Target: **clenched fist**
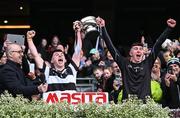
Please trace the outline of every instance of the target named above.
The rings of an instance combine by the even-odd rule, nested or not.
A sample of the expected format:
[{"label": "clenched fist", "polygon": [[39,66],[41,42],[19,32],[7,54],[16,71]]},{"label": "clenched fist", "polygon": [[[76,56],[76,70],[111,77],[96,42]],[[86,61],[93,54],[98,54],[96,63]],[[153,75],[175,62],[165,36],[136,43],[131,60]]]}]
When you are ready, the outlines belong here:
[{"label": "clenched fist", "polygon": [[80,32],[82,28],[82,23],[80,21],[76,21],[74,22],[73,23],[73,28],[75,31],[79,31]]},{"label": "clenched fist", "polygon": [[170,18],[170,19],[167,20],[167,23],[169,27],[174,28],[176,25],[176,21],[175,20]]},{"label": "clenched fist", "polygon": [[104,19],[100,18],[102,17],[97,17],[96,20],[97,25],[101,27],[104,27],[105,26],[105,22]]},{"label": "clenched fist", "polygon": [[27,39],[32,39],[35,35],[36,32],[33,30],[29,31],[27,33]]}]

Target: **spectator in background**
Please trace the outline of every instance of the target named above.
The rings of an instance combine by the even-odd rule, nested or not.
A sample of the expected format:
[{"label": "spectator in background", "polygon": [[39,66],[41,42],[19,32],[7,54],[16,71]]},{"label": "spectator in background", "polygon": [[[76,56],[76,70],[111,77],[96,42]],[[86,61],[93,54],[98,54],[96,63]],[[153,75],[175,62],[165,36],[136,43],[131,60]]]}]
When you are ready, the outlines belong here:
[{"label": "spectator in background", "polygon": [[118,79],[114,79],[113,84],[113,89],[110,94],[110,101],[113,103],[117,104],[118,102],[118,97],[120,93],[122,90],[122,86],[119,81]]},{"label": "spectator in background", "polygon": [[95,68],[94,67],[93,73],[94,77],[96,80],[96,86],[95,84],[97,92],[103,92],[103,69],[99,67]]},{"label": "spectator in background", "polygon": [[159,55],[160,58],[162,63],[161,62],[162,66],[161,64],[162,70],[166,72],[167,64],[167,63],[169,60],[170,59],[173,57],[177,57],[178,55],[179,49],[180,51],[179,45],[179,41],[175,39],[176,40],[171,41],[170,39],[166,39],[164,43],[162,45],[162,49],[163,49]]},{"label": "spectator in background", "polygon": [[148,96],[151,96],[151,88],[150,84],[151,80],[151,70],[160,50],[161,46],[161,45],[165,40],[169,34],[175,26],[176,25],[176,21],[172,19],[168,19],[167,22],[168,27],[166,29],[160,36],[154,45],[148,57],[145,57],[147,58],[143,60],[144,55],[143,44],[141,43],[133,43],[130,50],[129,54],[130,56],[130,60],[128,60],[120,54],[114,46],[106,30],[105,23],[105,22],[102,18],[98,17],[96,19],[97,24],[102,28],[102,38],[104,39],[108,49],[119,66],[122,73],[123,83],[123,92],[122,99],[127,99],[129,94],[135,94],[140,99],[145,99],[147,95]]},{"label": "spectator in background", "polygon": [[120,69],[118,65],[114,60],[111,65],[113,73],[115,76],[115,78],[113,82],[113,89],[110,94],[110,97],[113,102],[116,103],[118,102],[118,96],[122,89],[123,84],[122,81],[122,75]]},{"label": "spectator in background", "polygon": [[166,63],[167,65],[167,62],[173,57],[173,53],[169,50],[167,49],[165,50],[164,51],[163,56]]},{"label": "spectator in background", "polygon": [[93,48],[92,48],[89,53],[90,57],[86,60],[85,65],[82,69],[83,72],[85,77],[92,77],[93,75],[93,69],[95,69],[97,67],[102,67],[102,69],[105,65],[105,63],[100,56],[99,51],[97,49]]},{"label": "spectator in background", "polygon": [[174,51],[175,52],[173,52],[175,57],[180,58],[180,42],[177,40],[175,40],[175,42],[173,44],[174,47],[176,47]]},{"label": "spectator in background", "polygon": [[176,50],[174,53],[175,57],[180,58],[180,50]]},{"label": "spectator in background", "polygon": [[159,103],[163,102],[161,101],[162,99],[162,93],[161,84],[162,80],[161,77],[162,79],[161,66],[161,62],[159,58],[157,56],[157,58],[154,63],[153,67],[151,71],[151,90],[152,98],[153,98],[155,102]]},{"label": "spectator in background", "polygon": [[90,58],[92,62],[92,65],[98,66],[102,67],[102,68],[106,66],[105,64],[104,57],[101,57],[99,51],[96,49],[94,48],[90,50],[90,53],[91,57]]},{"label": "spectator in background", "polygon": [[107,50],[106,54],[103,56],[105,56],[104,59],[105,57],[104,61],[106,66],[111,66],[111,64],[112,64],[114,60],[110,52]]},{"label": "spectator in background", "polygon": [[119,73],[121,78],[121,73],[120,69],[118,65],[114,60],[111,64],[111,65],[113,72],[114,75],[119,75]]},{"label": "spectator in background", "polygon": [[[103,89],[104,92],[108,92],[109,96],[109,98],[111,98],[110,95],[110,93],[114,90],[113,85],[113,83],[115,79],[115,77],[112,71],[112,68],[110,67],[106,67],[104,68],[103,77],[103,87],[104,91]],[[110,99],[109,99],[110,101],[112,100]]]},{"label": "spectator in background", "polygon": [[122,74],[120,69],[117,63],[114,61],[113,63],[112,61],[111,68],[112,66],[112,70],[116,80],[119,84],[121,87],[123,85],[122,80]]},{"label": "spectator in background", "polygon": [[96,61],[100,60],[100,55],[98,50],[94,48],[92,49],[91,49],[89,53],[90,53],[91,57],[91,60],[95,62]]},{"label": "spectator in background", "polygon": [[151,73],[151,77],[153,81],[154,80],[160,83],[161,83],[161,62],[159,58],[157,56],[157,58],[154,63]]},{"label": "spectator in background", "polygon": [[58,36],[56,35],[54,35],[51,41],[51,43],[48,48],[49,55],[50,53],[51,55],[53,51],[57,49],[55,48],[59,45],[57,44],[60,44],[60,40]]},{"label": "spectator in background", "polygon": [[27,86],[26,79],[24,74],[21,68],[23,53],[21,46],[17,44],[9,44],[6,49],[7,61],[0,70],[1,80],[0,78],[0,82],[2,89],[1,87],[1,92],[2,94],[4,90],[8,90],[8,92],[12,94],[15,98],[17,94],[21,94],[25,97],[29,99],[31,99],[31,96],[34,95],[44,92],[46,92],[47,88],[47,84],[42,84],[38,86]]},{"label": "spectator in background", "polygon": [[37,48],[37,49],[41,56],[44,60],[49,61],[50,59],[49,60],[50,56],[49,58],[48,46],[47,39],[46,38],[42,38],[40,44]]},{"label": "spectator in background", "polygon": [[171,51],[165,48],[164,50],[163,48],[162,52],[161,50],[158,56],[160,58],[161,64],[161,70],[162,72],[166,72],[167,66],[167,62],[173,57],[173,53],[171,53]]},{"label": "spectator in background", "polygon": [[172,58],[168,61],[167,66],[168,67],[167,71],[164,76],[162,80],[163,97],[164,100],[163,105],[164,107],[167,106],[172,109],[175,109],[180,108],[180,63],[179,58]]},{"label": "spectator in background", "polygon": [[67,52],[65,52],[65,49],[63,45],[62,44],[58,44],[56,48],[56,50],[61,50],[67,54]]}]

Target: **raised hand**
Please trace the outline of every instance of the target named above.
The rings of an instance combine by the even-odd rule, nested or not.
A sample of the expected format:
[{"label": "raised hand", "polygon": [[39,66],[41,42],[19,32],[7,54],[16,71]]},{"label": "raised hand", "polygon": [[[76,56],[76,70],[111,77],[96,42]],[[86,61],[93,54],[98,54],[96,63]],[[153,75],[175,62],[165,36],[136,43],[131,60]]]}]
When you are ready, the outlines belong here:
[{"label": "raised hand", "polygon": [[98,17],[97,16],[96,21],[97,25],[101,27],[104,27],[105,26],[105,22],[102,18]]},{"label": "raised hand", "polygon": [[172,28],[174,28],[176,25],[176,21],[175,20],[170,18],[170,19],[167,20],[167,25]]},{"label": "raised hand", "polygon": [[82,28],[82,23],[80,21],[76,21],[74,22],[73,23],[73,28],[77,33],[77,31],[80,32]]},{"label": "raised hand", "polygon": [[36,32],[33,30],[29,31],[27,33],[27,39],[31,39],[35,36]]},{"label": "raised hand", "polygon": [[65,49],[64,50],[65,54],[67,54],[69,49],[69,45],[68,44],[64,47]]},{"label": "raised hand", "polygon": [[165,84],[168,88],[170,85],[170,74],[168,72],[165,76]]}]

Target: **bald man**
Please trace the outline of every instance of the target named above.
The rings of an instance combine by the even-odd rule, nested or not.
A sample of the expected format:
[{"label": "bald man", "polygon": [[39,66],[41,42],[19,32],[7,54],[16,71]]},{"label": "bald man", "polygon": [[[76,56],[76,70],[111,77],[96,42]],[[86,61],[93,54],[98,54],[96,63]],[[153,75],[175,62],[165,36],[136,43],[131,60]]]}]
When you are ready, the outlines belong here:
[{"label": "bald man", "polygon": [[0,92],[2,93],[4,90],[8,90],[8,92],[12,94],[15,98],[17,94],[21,94],[26,98],[31,99],[32,94],[33,95],[36,95],[40,93],[45,92],[47,89],[47,84],[42,84],[38,86],[33,86],[35,85],[29,86],[27,86],[26,79],[23,72],[21,68],[23,53],[23,51],[20,45],[16,44],[12,43],[14,44],[11,44],[6,48],[7,62],[0,70],[0,76],[1,74],[0,82],[1,88]]}]

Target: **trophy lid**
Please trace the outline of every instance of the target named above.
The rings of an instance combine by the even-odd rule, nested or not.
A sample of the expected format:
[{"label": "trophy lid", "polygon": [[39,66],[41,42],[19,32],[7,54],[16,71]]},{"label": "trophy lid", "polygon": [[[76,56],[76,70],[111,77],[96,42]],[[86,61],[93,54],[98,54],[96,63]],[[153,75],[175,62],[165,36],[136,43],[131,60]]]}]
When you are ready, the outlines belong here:
[{"label": "trophy lid", "polygon": [[96,17],[92,16],[89,16],[82,18],[81,21],[83,24],[86,23],[96,23]]}]

